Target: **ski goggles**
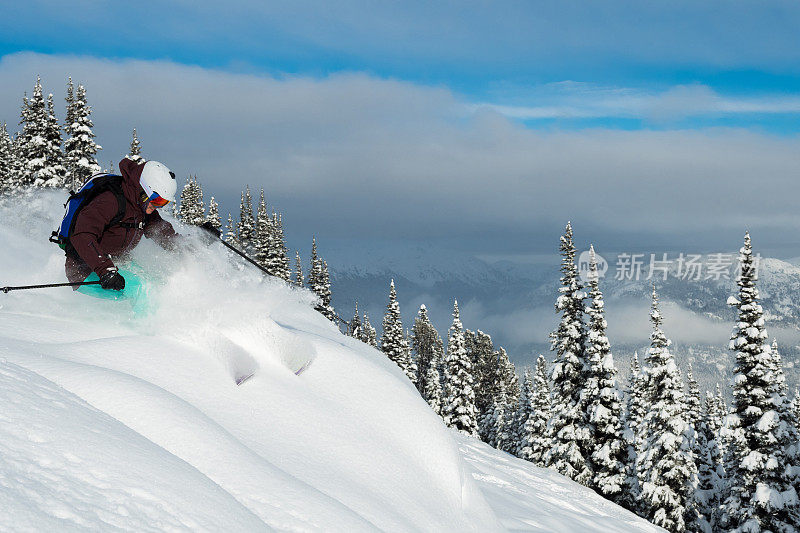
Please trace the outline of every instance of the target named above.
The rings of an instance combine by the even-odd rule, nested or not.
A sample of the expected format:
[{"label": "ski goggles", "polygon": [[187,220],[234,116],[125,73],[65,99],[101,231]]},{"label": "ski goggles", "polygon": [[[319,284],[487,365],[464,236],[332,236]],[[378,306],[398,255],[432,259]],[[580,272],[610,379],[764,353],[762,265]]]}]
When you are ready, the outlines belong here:
[{"label": "ski goggles", "polygon": [[154,191],[148,198],[149,202],[156,208],[161,208],[165,206],[169,203],[169,200],[165,199],[159,195]]}]

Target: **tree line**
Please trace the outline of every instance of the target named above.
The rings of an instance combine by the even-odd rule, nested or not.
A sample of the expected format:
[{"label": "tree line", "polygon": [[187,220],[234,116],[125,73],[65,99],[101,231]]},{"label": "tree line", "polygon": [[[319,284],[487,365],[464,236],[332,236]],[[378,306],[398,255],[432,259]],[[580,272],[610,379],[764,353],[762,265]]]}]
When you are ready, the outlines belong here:
[{"label": "tree line", "polygon": [[380,349],[415,382],[422,396],[447,425],[509,453],[562,474],[671,532],[792,532],[800,530],[798,447],[799,394],[790,401],[777,341],[768,342],[763,311],[758,302],[757,275],[749,233],[739,254],[738,294],[728,300],[738,313],[729,347],[736,361],[729,405],[719,385],[703,399],[689,364],[684,377],[670,348],[671,343],[662,328],[663,321],[655,285],[652,292],[650,345],[643,363],[635,353],[626,385],[620,384],[606,330],[605,310],[594,251],[591,247],[588,282],[582,284],[575,261],[576,250],[571,227],[568,223],[560,244],[562,275],[555,308],[561,319],[551,335],[552,362],[540,355],[534,369],[526,369],[519,383],[505,350],[493,348],[489,335],[463,329],[456,302],[446,347],[421,306],[411,333],[403,335],[393,282],[391,286]]}]

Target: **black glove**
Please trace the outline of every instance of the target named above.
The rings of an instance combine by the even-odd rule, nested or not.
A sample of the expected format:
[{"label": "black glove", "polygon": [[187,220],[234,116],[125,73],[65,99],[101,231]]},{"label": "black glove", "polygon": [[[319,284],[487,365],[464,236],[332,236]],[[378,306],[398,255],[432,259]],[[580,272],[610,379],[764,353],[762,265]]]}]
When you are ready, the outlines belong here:
[{"label": "black glove", "polygon": [[125,279],[115,270],[107,270],[100,278],[100,286],[104,289],[122,291],[125,287]]}]

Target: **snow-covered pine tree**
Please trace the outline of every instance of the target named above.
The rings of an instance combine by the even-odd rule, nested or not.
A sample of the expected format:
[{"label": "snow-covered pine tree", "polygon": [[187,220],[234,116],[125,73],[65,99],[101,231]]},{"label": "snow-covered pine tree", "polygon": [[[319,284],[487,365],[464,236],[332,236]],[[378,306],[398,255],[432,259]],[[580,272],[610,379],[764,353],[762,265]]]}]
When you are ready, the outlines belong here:
[{"label": "snow-covered pine tree", "polygon": [[[44,101],[41,91],[40,80],[37,76],[37,82],[34,88],[34,93],[39,93],[36,98],[28,98],[26,93],[23,97],[20,113],[20,124],[23,128],[18,133],[15,140],[20,166],[20,174],[18,178],[18,186],[23,189],[29,187],[33,184],[33,173],[39,169],[30,167],[28,162],[40,151],[44,136]],[[40,162],[42,158],[35,158]],[[39,107],[41,104],[41,112]]]},{"label": "snow-covered pine tree", "polygon": [[209,210],[204,222],[209,222],[214,229],[221,230],[222,224],[219,212],[219,206],[216,201],[214,196],[211,196],[209,203]]},{"label": "snow-covered pine tree", "polygon": [[638,351],[635,351],[631,362],[626,398],[627,403],[624,420],[625,424],[623,434],[626,441],[627,453],[626,470],[627,474],[626,483],[626,489],[623,493],[622,506],[638,514],[643,514],[641,503],[639,499],[640,486],[636,469],[637,441],[641,424],[647,411],[645,393],[646,386],[644,374],[641,370],[639,360]]},{"label": "snow-covered pine tree", "polygon": [[259,203],[257,209],[255,225],[255,233],[252,239],[254,251],[254,258],[257,263],[266,269],[271,275],[276,274],[270,269],[269,260],[269,252],[271,245],[273,229],[271,220],[268,213],[263,188],[261,190]]},{"label": "snow-covered pine tree", "polygon": [[395,285],[392,279],[390,285],[389,300],[383,320],[383,329],[380,341],[381,350],[411,379],[411,363],[401,320],[400,310]]},{"label": "snow-covered pine tree", "polygon": [[800,388],[795,388],[793,399],[791,405],[793,415],[795,418],[795,424],[796,426],[800,425]]},{"label": "snow-covered pine tree", "polygon": [[141,145],[139,140],[137,134],[136,128],[133,128],[132,139],[130,146],[130,153],[126,157],[131,160],[138,163],[143,160],[141,153]]},{"label": "snow-covered pine tree", "polygon": [[502,380],[498,385],[498,390],[495,396],[491,407],[488,411],[482,424],[486,426],[486,437],[485,441],[492,447],[502,450],[508,450],[512,442],[511,425],[511,411],[506,401],[505,386]]},{"label": "snow-covered pine tree", "polygon": [[322,259],[321,266],[321,274],[317,291],[315,291],[320,298],[321,304],[318,310],[331,321],[336,322],[337,319],[335,311],[331,304],[332,298],[330,276],[327,262]]},{"label": "snow-covered pine tree", "polygon": [[440,354],[434,354],[426,370],[423,381],[425,387],[420,391],[423,397],[428,403],[437,415],[442,416],[443,404],[443,393],[441,383],[441,377],[438,370]]},{"label": "snow-covered pine tree", "polygon": [[449,331],[447,352],[445,362],[443,419],[448,426],[468,435],[478,436],[477,412],[475,406],[475,393],[473,387],[472,365],[465,348],[464,333],[457,302],[454,301],[453,323]]},{"label": "snow-covered pine tree", "polygon": [[585,346],[586,335],[583,319],[585,294],[582,290],[575,261],[576,252],[571,224],[568,223],[559,244],[562,257],[560,294],[554,308],[562,315],[558,327],[551,335],[551,349],[557,353],[553,365],[552,385],[553,403],[551,412],[552,416],[548,424],[552,446],[545,456],[545,463],[560,473],[579,483],[589,486],[592,482],[594,473],[591,458],[593,448],[587,410],[581,391],[586,382],[589,367]]},{"label": "snow-covered pine tree", "polygon": [[[412,329],[411,342],[412,352],[416,360],[418,372],[417,377],[417,386],[424,399],[429,400],[425,395],[425,391],[432,387],[426,380],[435,374],[428,371],[431,364],[439,364],[443,357],[444,349],[442,340],[429,318],[426,306],[423,303],[420,307]],[[441,394],[441,386],[437,383],[434,388]],[[440,376],[437,369],[435,375],[438,382]]]},{"label": "snow-covered pine tree", "polygon": [[596,258],[593,246],[590,246],[589,283],[590,304],[587,310],[589,321],[586,342],[586,353],[590,367],[588,380],[582,391],[584,404],[588,406],[589,426],[592,433],[593,448],[591,459],[594,466],[593,485],[600,494],[613,502],[620,503],[625,490],[627,455],[627,446],[623,436],[622,406],[610,344],[606,335],[607,323],[604,316],[604,300],[600,289]]},{"label": "snow-covered pine tree", "polygon": [[362,334],[360,340],[365,343],[378,349],[377,334],[375,329],[372,325],[370,321],[367,313],[365,312],[363,316],[362,325]]},{"label": "snow-covered pine tree", "polygon": [[70,77],[68,86],[67,107],[67,117],[64,128],[66,139],[64,143],[65,154],[64,158],[67,175],[68,187],[72,190],[77,190],[94,174],[100,172],[100,166],[97,161],[96,154],[103,148],[94,142],[95,136],[92,130],[94,126],[90,117],[91,109],[86,100],[86,91],[83,85],[78,85],[76,92],[72,95],[72,81]]},{"label": "snow-covered pine tree", "polygon": [[65,98],[66,103],[65,122],[65,128],[74,121],[74,101],[75,103],[74,84],[72,79],[70,75],[68,78],[67,90],[67,94]]},{"label": "snow-covered pine tree", "polygon": [[479,436],[486,442],[487,436],[486,432],[487,428],[482,422],[488,419],[492,412],[496,397],[499,391],[499,384],[502,379],[501,373],[491,337],[487,334],[479,330],[475,332],[468,329],[464,332],[465,349],[472,366],[472,374],[474,382],[476,415],[479,422]]},{"label": "snow-covered pine tree", "polygon": [[653,327],[651,342],[644,369],[646,398],[648,408],[640,427],[637,451],[637,470],[640,484],[643,516],[655,524],[675,533],[687,532],[687,526],[696,523],[696,506],[692,496],[697,483],[697,471],[690,443],[692,429],[687,419],[683,384],[673,357],[669,349],[671,343],[661,329],[662,318],[658,305],[658,300],[654,287],[652,295],[652,309],[650,317]]},{"label": "snow-covered pine tree", "polygon": [[521,455],[525,433],[524,427],[525,423],[532,413],[533,382],[530,368],[526,367],[523,372],[519,397],[513,414],[511,439],[512,441],[509,452],[518,457]]},{"label": "snow-covered pine tree", "polygon": [[304,287],[304,277],[302,269],[302,265],[300,256],[299,251],[296,251],[295,264],[294,274],[293,278],[293,282],[296,286],[300,287]]},{"label": "snow-covered pine tree", "polygon": [[356,300],[355,305],[354,316],[348,324],[347,327],[347,334],[354,338],[359,339],[361,334],[361,319],[360,314],[358,308],[358,303]]},{"label": "snow-covered pine tree", "polygon": [[315,292],[314,287],[318,285],[321,274],[321,262],[319,258],[316,241],[315,237],[312,237],[312,244],[310,261],[308,278],[307,279],[308,288]]},{"label": "snow-covered pine tree", "polygon": [[416,386],[417,384],[418,369],[417,364],[412,352],[411,347],[411,333],[407,328],[405,331],[405,335],[406,357],[409,362],[409,370],[407,374],[412,383]]},{"label": "snow-covered pine tree", "polygon": [[699,386],[693,375],[693,369],[691,364],[689,364],[686,378],[687,388],[686,402],[687,414],[687,419],[693,428],[697,429],[697,424],[701,418],[701,400]]},{"label": "snow-covered pine tree", "polygon": [[228,220],[226,225],[225,234],[225,241],[232,246],[239,248],[239,245],[236,232],[231,213],[229,211],[228,216]]},{"label": "snow-covered pine tree", "polygon": [[253,244],[253,239],[255,235],[255,223],[253,215],[252,202],[252,197],[248,185],[242,194],[240,206],[240,214],[239,221],[237,225],[237,238],[243,251],[249,251]]},{"label": "snow-covered pine tree", "polygon": [[193,224],[193,221],[196,215],[196,191],[192,177],[188,176],[180,195],[180,205],[177,211],[177,216],[186,224]]},{"label": "snow-covered pine tree", "polygon": [[282,216],[273,212],[270,226],[271,230],[268,252],[268,268],[273,275],[288,282],[291,280],[291,273],[288,256],[288,252],[285,243],[282,221]]},{"label": "snow-covered pine tree", "polygon": [[506,397],[509,404],[516,404],[519,399],[520,391],[519,378],[516,372],[515,365],[511,361],[505,349],[501,345],[494,353],[495,358],[498,363],[498,367],[499,375],[504,384]]},{"label": "snow-covered pine tree", "polygon": [[197,180],[196,174],[193,181],[194,185],[194,196],[195,200],[194,205],[195,213],[192,221],[193,225],[202,225],[205,220],[205,206],[203,196],[203,192],[201,184]]},{"label": "snow-covered pine tree", "polygon": [[5,195],[9,195],[16,189],[15,162],[15,153],[14,144],[10,136],[7,131],[7,126],[4,122],[0,128],[0,196]]},{"label": "snow-covered pine tree", "polygon": [[737,280],[738,298],[731,297],[728,303],[737,309],[738,318],[731,336],[730,348],[736,355],[733,385],[733,412],[731,416],[732,440],[728,451],[731,455],[729,476],[730,490],[726,503],[725,527],[742,531],[797,531],[800,527],[800,513],[794,478],[797,437],[785,392],[780,355],[773,352],[768,342],[757,286],[757,272],[753,262],[751,238],[747,232],[739,255],[740,274]]},{"label": "snow-covered pine tree", "polygon": [[52,148],[50,139],[49,116],[42,90],[41,80],[38,76],[31,99],[24,95],[21,113],[21,120],[22,130],[18,138],[18,153],[22,163],[22,173],[20,183],[21,187],[41,186],[45,183],[45,179],[51,179],[52,169],[50,169]]},{"label": "snow-covered pine tree", "polygon": [[716,413],[716,399],[707,391],[705,406],[696,425],[696,433],[694,449],[698,473],[698,486],[695,492],[694,498],[697,503],[698,511],[703,521],[699,526],[698,530],[706,532],[720,531],[721,527],[719,523],[720,507],[723,503],[722,496],[724,492],[724,474],[721,450],[719,445],[721,422]]},{"label": "snow-covered pine tree", "polygon": [[547,427],[548,422],[551,417],[551,400],[547,372],[547,362],[544,356],[540,355],[538,359],[532,384],[527,384],[530,406],[530,412],[523,423],[518,457],[530,461],[539,466],[544,466],[544,456],[552,447]]},{"label": "snow-covered pine tree", "polygon": [[34,182],[34,186],[49,188],[64,188],[66,185],[66,169],[64,165],[64,154],[62,150],[62,142],[61,129],[55,114],[53,94],[49,94],[47,100],[46,122],[44,151],[46,162],[39,172]]}]

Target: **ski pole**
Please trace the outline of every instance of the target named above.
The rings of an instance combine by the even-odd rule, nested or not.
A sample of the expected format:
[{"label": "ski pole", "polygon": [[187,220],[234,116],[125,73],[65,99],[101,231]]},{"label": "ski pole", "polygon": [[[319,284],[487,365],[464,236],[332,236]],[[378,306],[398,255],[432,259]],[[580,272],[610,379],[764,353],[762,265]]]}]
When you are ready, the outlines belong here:
[{"label": "ski pole", "polygon": [[38,289],[43,288],[64,287],[71,286],[69,287],[79,286],[100,284],[100,280],[95,280],[97,281],[83,282],[57,283],[51,284],[30,285],[24,286],[12,286],[0,287],[0,291],[7,293],[11,291],[18,290]]},{"label": "ski pole", "polygon": [[229,249],[234,252],[247,261],[258,268],[266,274],[272,276],[272,274],[265,268],[244,253],[222,239],[220,231],[212,226],[209,222],[206,222],[200,226],[198,226],[216,237],[219,242]]},{"label": "ski pole", "polygon": [[[219,242],[232,251],[256,267],[269,276],[274,276],[269,271],[254,260],[221,238],[221,232],[209,222],[206,222],[199,226],[199,227],[216,237]],[[349,327],[349,323],[345,320],[336,314],[334,314],[334,317],[343,324]]]}]

